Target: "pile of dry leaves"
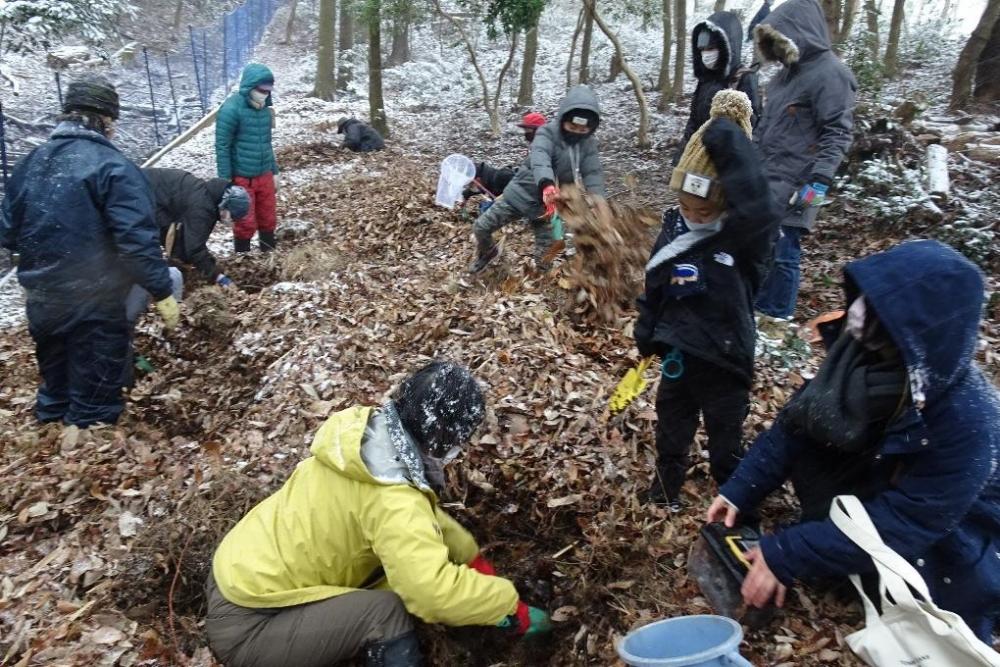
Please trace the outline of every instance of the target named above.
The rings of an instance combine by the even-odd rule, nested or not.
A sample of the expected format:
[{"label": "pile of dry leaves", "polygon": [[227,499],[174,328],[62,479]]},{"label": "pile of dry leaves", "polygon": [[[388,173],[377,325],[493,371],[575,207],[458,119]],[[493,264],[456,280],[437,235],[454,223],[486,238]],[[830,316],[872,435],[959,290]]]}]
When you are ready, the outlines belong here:
[{"label": "pile of dry leaves", "polygon": [[[156,366],[131,392],[128,411],[118,425],[84,432],[35,425],[31,414],[35,376],[31,343],[24,328],[0,333],[0,357],[5,369],[0,409],[0,661],[20,665],[212,665],[201,631],[202,586],[214,544],[248,507],[274,489],[306,455],[310,437],[329,413],[357,403],[378,403],[398,380],[434,356],[467,364],[486,383],[491,410],[485,426],[461,462],[449,469],[448,509],[473,530],[501,573],[514,579],[526,600],[554,611],[555,637],[541,645],[517,644],[493,629],[423,629],[433,665],[613,664],[615,640],[634,625],[665,616],[709,611],[684,566],[713,487],[700,459],[685,490],[693,506],[678,516],[639,503],[652,469],[652,390],[618,418],[609,417],[605,404],[620,375],[636,361],[627,316],[606,317],[605,306],[621,307],[639,287],[633,267],[645,260],[653,231],[645,214],[613,215],[625,224],[604,228],[596,216],[570,214],[582,263],[605,262],[606,233],[616,234],[618,271],[595,289],[582,281],[581,269],[561,263],[545,276],[528,271],[530,233],[512,227],[502,266],[472,280],[464,272],[473,250],[469,224],[452,212],[432,207],[434,167],[392,152],[358,157],[363,165],[333,180],[285,190],[284,216],[310,223],[275,255],[244,257],[225,266],[241,290],[202,289],[185,302],[180,330],[167,335],[152,317],[141,325],[136,345]],[[743,652],[754,663],[856,665],[842,639],[861,619],[855,607],[801,590],[773,626],[749,637]],[[770,351],[761,358],[748,437],[762,429],[801,378],[788,370],[784,352]],[[838,298],[835,287],[817,278],[804,284],[806,309],[822,309]],[[582,286],[593,308],[569,314]],[[778,498],[772,508],[779,516],[791,511],[788,499]],[[341,153],[319,151],[310,159],[347,160]],[[812,265],[810,276],[822,275],[827,265]]]},{"label": "pile of dry leaves", "polygon": [[599,197],[588,195],[573,185],[562,187],[559,213],[571,233],[576,255],[566,266],[559,284],[566,289],[576,291],[575,301],[585,306],[576,309],[578,313],[593,312],[602,322],[613,322],[629,310],[632,300],[641,292],[644,266],[648,258],[652,231],[658,228],[660,217],[656,212],[638,209],[612,201],[608,203]]}]

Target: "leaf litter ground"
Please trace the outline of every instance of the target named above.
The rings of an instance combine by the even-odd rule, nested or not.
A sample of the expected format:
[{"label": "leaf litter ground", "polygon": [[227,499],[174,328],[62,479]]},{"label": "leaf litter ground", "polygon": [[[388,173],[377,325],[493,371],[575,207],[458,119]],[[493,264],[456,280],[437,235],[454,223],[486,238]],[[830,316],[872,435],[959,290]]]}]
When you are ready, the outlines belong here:
[{"label": "leaf litter ground", "polygon": [[[450,149],[490,154],[497,142],[473,132],[426,133],[419,113],[403,117],[396,132],[409,137],[382,154],[359,156],[333,148],[328,127],[332,108],[311,100],[291,101],[300,123],[281,140],[283,228],[280,252],[226,260],[226,271],[242,289],[222,293],[191,274],[181,329],[166,335],[152,316],[141,324],[136,344],[156,368],[131,391],[128,411],[117,426],[83,431],[33,424],[31,413],[36,374],[31,343],[23,326],[0,331],[0,359],[4,366],[0,414],[0,661],[20,665],[213,665],[202,634],[203,584],[216,542],[246,510],[278,486],[307,452],[310,437],[330,412],[359,403],[377,404],[403,376],[431,358],[447,357],[468,365],[487,384],[490,409],[485,425],[460,463],[448,469],[447,508],[473,530],[483,548],[529,602],[553,610],[556,629],[551,641],[513,645],[496,630],[421,628],[432,665],[613,664],[615,640],[636,625],[662,617],[710,611],[684,566],[713,490],[699,434],[683,514],[672,515],[640,503],[653,467],[654,385],[620,417],[609,417],[606,402],[619,377],[639,360],[632,343],[628,284],[588,283],[575,259],[541,275],[532,270],[527,229],[511,227],[500,266],[473,280],[464,273],[472,252],[469,221],[431,205],[437,162]],[[772,626],[748,636],[743,653],[756,664],[857,665],[842,638],[860,625],[860,610],[848,597],[800,589]],[[806,244],[801,312],[807,317],[841,306],[838,284],[843,261],[888,247],[903,235],[895,228],[875,230],[835,209]],[[762,336],[746,440],[767,427],[784,401],[818,363],[816,352],[793,334]],[[664,171],[672,144],[661,139],[651,151],[635,152],[627,132],[604,128],[609,182],[629,204],[664,204],[663,174],[644,173],[653,165]],[[994,311],[980,354],[993,378],[998,369]],[[794,517],[794,503],[786,492],[769,501],[764,513],[775,522]],[[454,127],[480,127],[479,110],[458,108]],[[630,105],[625,89],[607,85],[599,91],[611,104]],[[203,169],[209,143],[195,140],[189,158]]]}]

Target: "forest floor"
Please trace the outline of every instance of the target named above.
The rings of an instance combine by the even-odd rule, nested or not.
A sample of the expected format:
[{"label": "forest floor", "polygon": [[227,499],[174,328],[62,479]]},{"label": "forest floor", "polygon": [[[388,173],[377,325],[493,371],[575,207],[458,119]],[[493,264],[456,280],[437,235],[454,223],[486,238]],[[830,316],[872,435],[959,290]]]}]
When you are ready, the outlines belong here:
[{"label": "forest floor", "polygon": [[[141,323],[136,346],[156,367],[131,390],[127,412],[116,426],[81,431],[34,424],[31,413],[37,377],[32,345],[22,322],[0,330],[0,662],[15,665],[212,665],[202,634],[203,584],[214,545],[246,510],[276,488],[308,453],[310,438],[329,413],[356,404],[377,404],[401,378],[431,358],[448,357],[469,366],[487,386],[489,417],[465,455],[448,469],[447,509],[471,529],[501,573],[512,578],[528,602],[555,611],[552,640],[517,644],[493,629],[421,629],[432,665],[614,665],[616,640],[633,627],[658,618],[710,611],[686,570],[686,560],[714,491],[699,434],[695,462],[684,491],[690,507],[675,516],[640,502],[653,468],[654,385],[620,417],[607,414],[607,399],[621,375],[639,360],[630,334],[634,315],[627,307],[613,321],[598,321],[565,285],[566,263],[538,276],[528,262],[530,237],[520,226],[507,230],[503,262],[478,278],[464,273],[473,253],[469,219],[432,205],[438,164],[450,151],[515,164],[525,149],[513,129],[497,140],[483,132],[484,116],[454,56],[423,35],[422,60],[387,72],[387,108],[394,130],[386,152],[360,156],[337,148],[336,120],[342,112],[365,114],[366,101],[357,96],[329,104],[308,97],[312,52],[268,39],[258,57],[275,69],[279,92],[280,248],[276,254],[230,257],[227,231],[218,229],[213,246],[239,290],[219,291],[191,273],[179,330],[167,334],[152,315]],[[686,114],[683,104],[653,118],[653,148],[634,149],[634,101],[624,80],[596,85],[606,111],[600,135],[610,192],[619,200],[660,210],[667,202],[667,166]],[[842,639],[862,623],[858,605],[835,596],[796,587],[788,606],[768,628],[747,635],[742,653],[759,665],[858,665]],[[883,225],[844,202],[829,207],[817,232],[805,240],[799,322],[842,305],[839,284],[843,263],[929,231],[925,223]],[[746,441],[767,427],[788,396],[817,365],[822,353],[794,335],[761,340]],[[538,109],[553,111],[562,91],[562,46],[552,43],[540,54]],[[211,129],[170,155],[162,164],[214,175]],[[1000,375],[999,311],[993,300],[983,330],[980,359],[995,382]],[[791,518],[796,510],[789,494],[779,494],[763,508],[767,523]],[[988,167],[977,167],[975,174],[955,178],[971,192]],[[641,34],[627,35],[640,53]]]}]

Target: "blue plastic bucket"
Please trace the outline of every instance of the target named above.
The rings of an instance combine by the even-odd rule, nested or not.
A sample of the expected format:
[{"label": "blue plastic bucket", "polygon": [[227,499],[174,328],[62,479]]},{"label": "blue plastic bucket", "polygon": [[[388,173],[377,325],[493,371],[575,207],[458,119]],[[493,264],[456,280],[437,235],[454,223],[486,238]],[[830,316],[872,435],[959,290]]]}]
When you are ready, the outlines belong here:
[{"label": "blue plastic bucket", "polygon": [[752,663],[738,654],[743,635],[741,626],[735,621],[726,617],[711,615],[694,615],[674,618],[655,622],[632,631],[618,644],[617,651],[622,660],[632,667],[753,667]]}]

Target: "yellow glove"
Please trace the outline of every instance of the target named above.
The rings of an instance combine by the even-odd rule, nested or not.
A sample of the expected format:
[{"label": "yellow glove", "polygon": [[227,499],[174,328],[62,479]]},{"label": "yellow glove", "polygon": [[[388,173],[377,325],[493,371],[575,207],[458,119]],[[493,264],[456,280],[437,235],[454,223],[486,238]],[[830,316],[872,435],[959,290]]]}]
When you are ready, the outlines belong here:
[{"label": "yellow glove", "polygon": [[179,307],[177,302],[172,295],[155,303],[159,316],[163,319],[166,330],[174,329],[179,324]]},{"label": "yellow glove", "polygon": [[653,362],[653,356],[642,359],[636,367],[629,370],[618,384],[613,393],[609,403],[610,413],[616,414],[622,411],[636,399],[644,391],[648,384],[643,375]]}]

